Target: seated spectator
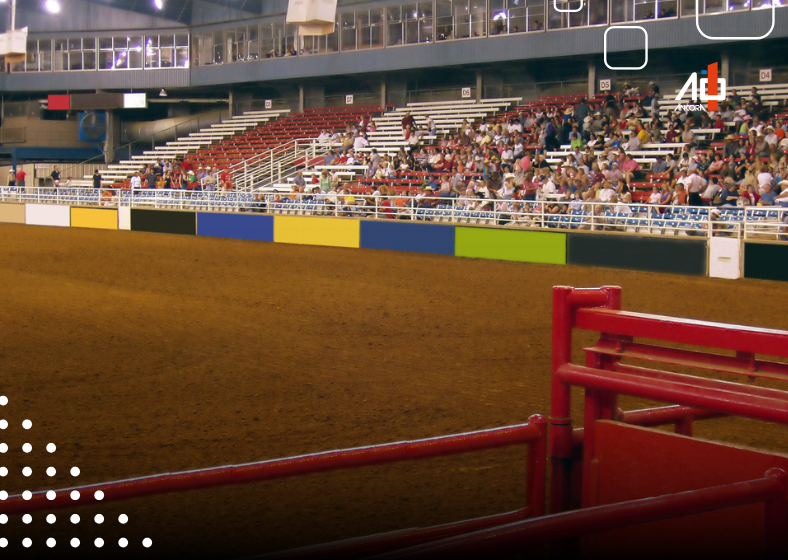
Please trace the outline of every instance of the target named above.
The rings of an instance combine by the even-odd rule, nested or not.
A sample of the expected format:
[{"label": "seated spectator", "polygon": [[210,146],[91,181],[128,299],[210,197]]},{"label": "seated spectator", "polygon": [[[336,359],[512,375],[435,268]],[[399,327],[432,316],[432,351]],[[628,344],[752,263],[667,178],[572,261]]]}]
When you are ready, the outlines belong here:
[{"label": "seated spectator", "polygon": [[774,205],[777,197],[776,193],[772,189],[771,184],[764,184],[760,200],[757,205],[764,206],[770,206]]}]

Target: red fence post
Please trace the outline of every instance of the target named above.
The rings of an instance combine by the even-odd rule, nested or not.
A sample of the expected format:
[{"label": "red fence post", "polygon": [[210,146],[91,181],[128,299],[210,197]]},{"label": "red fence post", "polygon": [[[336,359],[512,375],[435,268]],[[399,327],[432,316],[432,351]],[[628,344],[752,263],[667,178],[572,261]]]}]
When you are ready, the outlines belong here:
[{"label": "red fence post", "polygon": [[556,373],[560,367],[571,362],[572,329],[574,325],[575,310],[584,307],[602,307],[619,310],[621,306],[621,287],[605,286],[594,289],[576,289],[565,286],[555,286],[553,290],[551,411],[549,422],[549,455],[551,466],[550,513],[557,513],[569,509],[571,501],[572,451],[571,387],[569,383],[564,383]]},{"label": "red fence post", "polygon": [[764,502],[764,552],[767,557],[779,557],[786,553],[788,546],[788,499],[786,474],[781,468],[771,468],[765,474],[765,478],[772,478],[780,481],[783,489],[778,496]]},{"label": "red fence post", "polygon": [[540,432],[539,438],[531,442],[528,446],[527,471],[527,497],[532,517],[538,517],[545,514],[546,498],[546,468],[547,436],[547,422],[542,415],[537,414],[529,417],[528,423],[539,428]]}]

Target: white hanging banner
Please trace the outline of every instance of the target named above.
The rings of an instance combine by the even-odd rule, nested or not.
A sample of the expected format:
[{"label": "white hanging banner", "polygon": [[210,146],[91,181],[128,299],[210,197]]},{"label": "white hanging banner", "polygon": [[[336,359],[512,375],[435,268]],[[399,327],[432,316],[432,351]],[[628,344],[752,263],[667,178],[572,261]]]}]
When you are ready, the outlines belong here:
[{"label": "white hanging banner", "polygon": [[288,23],[295,23],[299,25],[299,34],[303,36],[324,35],[333,33],[336,17],[337,0],[289,0],[286,21]]}]

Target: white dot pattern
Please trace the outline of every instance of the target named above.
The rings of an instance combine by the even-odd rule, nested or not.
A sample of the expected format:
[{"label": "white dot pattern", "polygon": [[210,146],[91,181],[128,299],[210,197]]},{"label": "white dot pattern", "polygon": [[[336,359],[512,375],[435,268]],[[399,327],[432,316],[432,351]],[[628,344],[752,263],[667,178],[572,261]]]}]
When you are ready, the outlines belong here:
[{"label": "white dot pattern", "polygon": [[22,498],[27,501],[28,499],[29,501],[32,497],[32,492],[28,490],[24,490],[22,494]]},{"label": "white dot pattern", "polygon": [[56,445],[53,443],[49,443],[48,445],[47,443],[46,450],[50,453],[54,453],[56,450]]},{"label": "white dot pattern", "polygon": [[79,468],[75,466],[76,467],[72,467],[70,471],[70,474],[75,477],[79,476],[80,472],[80,470]]},{"label": "white dot pattern", "polygon": [[7,539],[5,538],[0,538],[0,547],[4,548],[7,547],[8,543]]},{"label": "white dot pattern", "polygon": [[30,538],[26,538],[24,539],[23,539],[22,543],[24,547],[29,548],[31,545],[32,547],[32,541]]},{"label": "white dot pattern", "polygon": [[103,523],[104,520],[104,516],[101,514],[96,514],[94,518],[95,522],[98,524],[99,524]]},{"label": "white dot pattern", "polygon": [[23,452],[28,453],[30,453],[32,450],[32,445],[29,443],[24,443],[22,447]]},{"label": "white dot pattern", "polygon": [[146,539],[143,539],[142,543],[144,547],[149,548],[152,546],[152,539],[148,538],[144,538]]},{"label": "white dot pattern", "polygon": [[96,538],[94,542],[95,546],[98,548],[99,548],[103,547],[104,544],[104,540],[101,538]]},{"label": "white dot pattern", "polygon": [[70,543],[73,548],[76,548],[80,546],[80,541],[78,538],[75,538],[71,539]]},{"label": "white dot pattern", "polygon": [[48,490],[46,494],[47,499],[51,501],[55,499],[56,497],[56,492],[52,490]]},{"label": "white dot pattern", "polygon": [[8,473],[8,469],[5,467],[0,467],[0,477],[4,477],[7,476]]},{"label": "white dot pattern", "polygon": [[47,468],[46,473],[48,476],[52,477],[56,475],[56,469],[53,467],[51,466]]},{"label": "white dot pattern", "polygon": [[47,523],[52,524],[54,524],[56,521],[56,515],[54,514],[48,514],[46,518]]},{"label": "white dot pattern", "polygon": [[8,445],[4,443],[0,443],[0,453],[6,453],[8,450]]},{"label": "white dot pattern", "polygon": [[71,499],[75,501],[79,499],[80,497],[80,492],[76,490],[75,490],[70,493],[70,495]]},{"label": "white dot pattern", "polygon": [[22,471],[23,476],[28,477],[32,475],[32,469],[29,467],[24,467]]},{"label": "white dot pattern", "polygon": [[8,398],[5,396],[0,396],[0,406],[4,406],[8,404]]},{"label": "white dot pattern", "polygon": [[28,524],[32,522],[32,516],[29,514],[25,514],[22,519],[23,521],[23,523]]},{"label": "white dot pattern", "polygon": [[8,498],[8,494],[7,492],[3,490],[4,491],[0,491],[0,500],[5,500]]},{"label": "white dot pattern", "polygon": [[4,419],[0,419],[0,429],[6,429],[8,426],[8,422]]},{"label": "white dot pattern", "polygon": [[72,523],[73,524],[78,524],[80,521],[80,516],[77,514],[73,514],[72,516],[71,514],[70,520]]},{"label": "white dot pattern", "polygon": [[52,538],[48,538],[46,542],[47,546],[50,548],[51,548],[55,547],[56,543],[56,539]]},{"label": "white dot pattern", "polygon": [[8,516],[5,514],[0,514],[0,524],[6,524],[8,520]]},{"label": "white dot pattern", "polygon": [[120,514],[118,518],[119,523],[124,524],[126,524],[128,521],[128,516],[125,514]]},{"label": "white dot pattern", "polygon": [[104,499],[104,492],[100,490],[97,490],[94,494],[95,499],[99,501]]},{"label": "white dot pattern", "polygon": [[28,430],[32,428],[32,421],[28,419],[27,419],[23,421],[22,425],[24,429]]},{"label": "white dot pattern", "polygon": [[123,538],[119,539],[118,543],[121,548],[125,548],[128,544],[128,540],[126,538]]}]

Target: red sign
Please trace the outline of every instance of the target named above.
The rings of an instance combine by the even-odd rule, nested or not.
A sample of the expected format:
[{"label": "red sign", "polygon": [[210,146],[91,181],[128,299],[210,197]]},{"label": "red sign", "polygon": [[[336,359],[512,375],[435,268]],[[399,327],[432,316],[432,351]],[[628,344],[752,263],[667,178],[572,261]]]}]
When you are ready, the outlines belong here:
[{"label": "red sign", "polygon": [[48,110],[61,110],[66,111],[70,110],[70,95],[48,95]]}]

